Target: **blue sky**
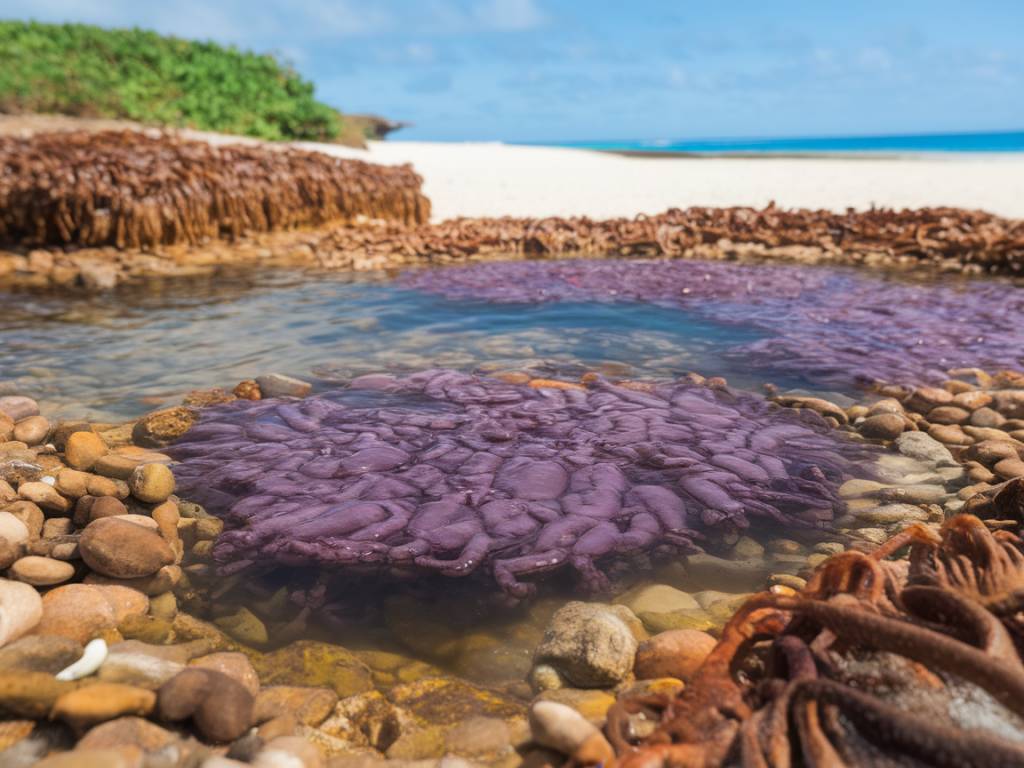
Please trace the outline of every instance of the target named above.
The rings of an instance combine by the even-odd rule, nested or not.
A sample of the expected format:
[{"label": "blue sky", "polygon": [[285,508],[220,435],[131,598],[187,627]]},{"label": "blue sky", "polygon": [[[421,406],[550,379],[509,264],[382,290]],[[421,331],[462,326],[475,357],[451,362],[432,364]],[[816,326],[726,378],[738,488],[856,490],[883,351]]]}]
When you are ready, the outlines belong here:
[{"label": "blue sky", "polygon": [[89,22],[109,26],[141,26],[190,38],[202,38],[280,54],[316,83],[319,98],[344,110],[373,112],[414,123],[399,138],[515,140],[532,141],[834,135],[972,130],[1024,129],[1024,1],[905,0],[727,1],[497,0],[186,0],[152,3],[129,0],[0,0],[0,17]]}]

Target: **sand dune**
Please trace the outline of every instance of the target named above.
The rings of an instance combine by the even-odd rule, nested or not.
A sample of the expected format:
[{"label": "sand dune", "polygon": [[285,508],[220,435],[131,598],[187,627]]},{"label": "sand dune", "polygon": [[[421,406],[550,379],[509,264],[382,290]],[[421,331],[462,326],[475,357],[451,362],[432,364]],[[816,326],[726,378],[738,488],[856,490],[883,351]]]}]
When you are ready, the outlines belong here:
[{"label": "sand dune", "polygon": [[321,144],[299,145],[333,154],[390,164],[410,161],[425,178],[425,193],[431,198],[436,221],[456,216],[503,216],[587,215],[593,217],[631,216],[662,211],[670,207],[747,205],[761,207],[774,200],[778,206],[842,210],[846,208],[948,206],[979,208],[1004,216],[1024,218],[1024,155],[882,158],[637,158],[573,149],[516,146],[493,143],[443,143],[388,141],[371,143],[368,151]]}]

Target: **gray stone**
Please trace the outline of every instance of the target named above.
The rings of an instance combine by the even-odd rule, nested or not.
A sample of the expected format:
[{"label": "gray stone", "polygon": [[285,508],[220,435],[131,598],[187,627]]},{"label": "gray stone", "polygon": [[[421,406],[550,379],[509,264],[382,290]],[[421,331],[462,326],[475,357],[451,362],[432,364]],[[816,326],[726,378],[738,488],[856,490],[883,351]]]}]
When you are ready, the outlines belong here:
[{"label": "gray stone", "polygon": [[930,462],[938,466],[958,466],[949,449],[924,432],[904,432],[895,441],[896,448],[903,455]]},{"label": "gray stone", "polygon": [[625,679],[631,672],[638,644],[629,623],[640,623],[626,606],[572,601],[555,613],[534,656],[535,664],[549,664],[575,687],[610,687]]}]

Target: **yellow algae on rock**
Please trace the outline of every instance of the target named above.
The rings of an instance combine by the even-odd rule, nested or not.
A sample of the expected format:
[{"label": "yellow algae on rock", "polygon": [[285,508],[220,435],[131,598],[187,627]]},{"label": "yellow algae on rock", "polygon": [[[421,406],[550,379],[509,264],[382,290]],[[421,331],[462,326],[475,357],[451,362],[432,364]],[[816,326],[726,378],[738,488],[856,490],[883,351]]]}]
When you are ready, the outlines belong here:
[{"label": "yellow algae on rock", "polygon": [[285,685],[323,687],[331,688],[342,698],[365,692],[374,689],[370,669],[354,654],[343,647],[316,641],[302,640],[269,653],[253,655],[252,662],[263,685]]},{"label": "yellow algae on rock", "polygon": [[389,697],[395,705],[407,711],[411,716],[424,725],[450,725],[458,723],[472,716],[513,717],[525,715],[525,705],[501,694],[458,679],[444,678],[429,678],[397,686],[390,692]]}]

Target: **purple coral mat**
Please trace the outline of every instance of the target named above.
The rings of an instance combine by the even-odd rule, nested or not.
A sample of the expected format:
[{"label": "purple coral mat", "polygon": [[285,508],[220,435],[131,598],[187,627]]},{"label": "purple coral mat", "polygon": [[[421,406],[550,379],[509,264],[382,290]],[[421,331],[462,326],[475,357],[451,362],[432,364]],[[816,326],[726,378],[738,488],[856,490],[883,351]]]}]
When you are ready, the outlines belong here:
[{"label": "purple coral mat", "polygon": [[204,410],[200,423],[169,451],[180,462],[175,469],[181,492],[224,517],[228,525],[213,554],[225,573],[256,564],[318,565],[357,569],[403,566],[453,576],[488,572],[509,595],[524,596],[533,590],[523,577],[571,565],[591,588],[604,586],[600,559],[667,546],[688,550],[703,533],[747,527],[750,518],[765,518],[789,528],[826,525],[843,509],[836,488],[874,450],[832,433],[818,416],[778,408],[757,397],[678,381],[638,390],[599,381],[585,390],[537,389],[451,371],[433,370],[402,377],[378,375],[360,377],[345,389],[300,400],[238,401]]},{"label": "purple coral mat", "polygon": [[912,384],[941,381],[949,369],[965,367],[997,368],[1018,367],[1024,362],[1024,290],[1008,283],[982,280],[939,283],[906,282],[851,269],[716,262],[617,259],[490,263],[406,271],[399,277],[399,286],[441,294],[447,298],[510,302],[589,301],[641,301],[685,308],[713,321],[767,330],[770,337],[731,348],[725,356],[745,361],[757,369],[801,376],[816,383],[842,387],[873,382]]}]

